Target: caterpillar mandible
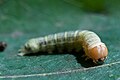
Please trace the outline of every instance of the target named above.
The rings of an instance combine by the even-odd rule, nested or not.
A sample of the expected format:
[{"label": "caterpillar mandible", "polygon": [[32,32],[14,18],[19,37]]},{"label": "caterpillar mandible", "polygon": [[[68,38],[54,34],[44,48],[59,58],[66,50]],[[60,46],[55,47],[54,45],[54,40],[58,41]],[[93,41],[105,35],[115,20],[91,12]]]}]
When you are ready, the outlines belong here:
[{"label": "caterpillar mandible", "polygon": [[77,30],[75,31],[71,31],[60,33],[49,35],[44,37],[36,38],[31,39],[27,42],[25,44],[19,51],[19,55],[22,56],[26,55],[27,54],[35,53],[40,52],[46,52],[51,53],[55,50],[57,49],[59,53],[60,52],[64,52],[62,51],[67,50],[69,52],[73,50],[73,49],[77,52],[78,52],[82,49],[84,50],[85,54],[86,58],[87,56],[86,60],[90,58],[92,59],[94,63],[99,64],[103,63],[105,59],[106,59],[108,54],[108,50],[106,46],[102,41],[101,43],[101,40],[96,33],[95,33],[91,31],[86,30],[80,31],[81,30]]}]

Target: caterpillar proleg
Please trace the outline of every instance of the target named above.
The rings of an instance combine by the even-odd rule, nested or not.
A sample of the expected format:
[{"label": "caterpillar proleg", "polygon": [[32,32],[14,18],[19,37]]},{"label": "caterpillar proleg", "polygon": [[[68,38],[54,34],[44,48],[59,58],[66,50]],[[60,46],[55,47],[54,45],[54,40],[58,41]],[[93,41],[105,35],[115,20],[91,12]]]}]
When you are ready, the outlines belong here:
[{"label": "caterpillar proleg", "polygon": [[78,52],[82,49],[84,50],[86,58],[87,59],[91,58],[92,59],[94,63],[99,64],[102,62],[103,63],[106,58],[108,54],[108,50],[106,46],[102,41],[101,43],[101,40],[96,33],[95,33],[91,31],[86,30],[80,31],[81,30],[77,30],[75,31],[70,31],[61,33],[53,34],[43,37],[35,38],[31,39],[27,42],[25,44],[19,51],[19,55],[23,56],[27,54],[35,53],[40,52],[46,52],[51,53],[55,50],[56,50],[57,48],[58,52],[63,52],[65,50],[69,52],[73,50],[73,49],[77,52]]}]

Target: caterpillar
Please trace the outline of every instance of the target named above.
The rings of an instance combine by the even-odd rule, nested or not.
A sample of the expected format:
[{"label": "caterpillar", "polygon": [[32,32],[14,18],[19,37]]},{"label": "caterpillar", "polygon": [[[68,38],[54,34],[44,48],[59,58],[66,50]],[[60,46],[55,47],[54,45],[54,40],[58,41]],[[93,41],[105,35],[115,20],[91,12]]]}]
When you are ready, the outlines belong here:
[{"label": "caterpillar", "polygon": [[108,50],[106,46],[102,41],[101,43],[101,40],[96,33],[95,33],[91,31],[86,30],[80,31],[81,30],[78,30],[74,31],[62,32],[60,33],[48,35],[44,37],[35,38],[31,39],[27,42],[25,44],[19,51],[19,54],[18,55],[22,56],[33,53],[42,52],[46,52],[51,53],[55,50],[57,49],[58,52],[63,52],[65,50],[68,52],[72,52],[70,51],[75,50],[77,52],[78,52],[82,49],[83,49],[85,53],[84,56],[86,56],[85,60],[90,59],[92,59],[95,64],[100,64],[104,62],[107,57],[108,53]]}]

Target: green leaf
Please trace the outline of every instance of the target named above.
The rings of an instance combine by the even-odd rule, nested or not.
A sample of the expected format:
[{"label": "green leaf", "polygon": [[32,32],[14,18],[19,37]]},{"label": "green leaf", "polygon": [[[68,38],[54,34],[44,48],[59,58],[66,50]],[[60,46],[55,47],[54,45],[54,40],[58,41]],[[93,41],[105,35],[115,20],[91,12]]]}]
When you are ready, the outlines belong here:
[{"label": "green leaf", "polygon": [[[119,80],[120,78],[120,39],[119,35],[120,33],[120,15],[119,17],[120,11],[120,0],[65,0],[1,0],[0,3],[0,41],[3,41],[7,42],[8,46],[5,51],[0,53],[0,78],[10,79],[12,78],[19,79],[34,80],[32,79],[51,80],[82,80],[80,79],[87,80]],[[84,29],[91,30],[95,32],[99,35],[103,42],[107,45],[109,52],[108,58],[104,64],[99,66],[89,67],[92,65],[88,62],[84,62],[84,59],[77,59],[78,56],[77,56],[70,54],[61,54],[55,53],[54,55],[50,55],[28,56],[22,56],[24,57],[17,56],[18,52],[18,49],[29,39],[36,37],[44,36],[46,35],[60,32],[78,30],[78,29],[82,30]]]}]

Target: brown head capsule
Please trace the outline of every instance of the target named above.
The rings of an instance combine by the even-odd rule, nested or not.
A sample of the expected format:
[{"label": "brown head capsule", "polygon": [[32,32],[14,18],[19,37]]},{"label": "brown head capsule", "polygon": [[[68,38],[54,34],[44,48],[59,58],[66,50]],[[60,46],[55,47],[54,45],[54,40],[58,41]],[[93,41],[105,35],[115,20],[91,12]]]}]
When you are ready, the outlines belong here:
[{"label": "brown head capsule", "polygon": [[103,64],[105,59],[106,59],[108,54],[108,50],[105,44],[103,43],[96,45],[95,47],[89,48],[87,56],[91,58],[92,59],[94,63],[99,64]]}]

